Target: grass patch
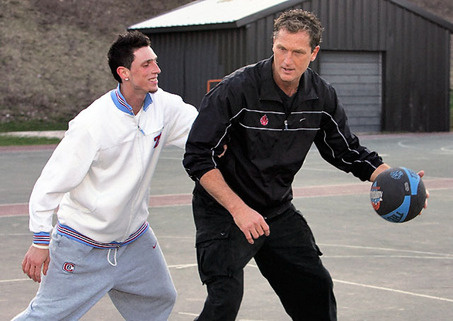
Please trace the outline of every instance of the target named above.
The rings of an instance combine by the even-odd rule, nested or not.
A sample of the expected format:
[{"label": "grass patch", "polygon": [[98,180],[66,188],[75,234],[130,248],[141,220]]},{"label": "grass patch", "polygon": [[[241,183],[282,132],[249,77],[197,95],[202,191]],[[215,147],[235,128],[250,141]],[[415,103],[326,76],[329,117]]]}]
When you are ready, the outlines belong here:
[{"label": "grass patch", "polygon": [[67,130],[68,126],[67,121],[57,123],[57,122],[32,121],[31,121],[25,122],[16,122],[0,123],[0,132],[5,132],[28,131],[39,131],[60,130]]},{"label": "grass patch", "polygon": [[29,145],[38,145],[57,144],[61,141],[60,140],[59,138],[37,137],[21,137],[6,135],[0,135],[0,146],[15,146],[22,145],[20,146]]}]

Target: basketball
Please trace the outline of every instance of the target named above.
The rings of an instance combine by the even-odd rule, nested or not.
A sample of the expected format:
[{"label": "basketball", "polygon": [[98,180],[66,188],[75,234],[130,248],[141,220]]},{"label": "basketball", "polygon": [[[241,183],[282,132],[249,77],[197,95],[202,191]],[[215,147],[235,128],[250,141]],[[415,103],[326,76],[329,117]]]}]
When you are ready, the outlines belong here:
[{"label": "basketball", "polygon": [[394,167],[386,170],[379,174],[371,186],[370,194],[370,198],[373,209],[384,219],[391,222],[398,223],[406,222],[411,220],[419,214],[424,207],[426,196],[426,191],[423,182],[418,174],[411,170],[403,167]]}]

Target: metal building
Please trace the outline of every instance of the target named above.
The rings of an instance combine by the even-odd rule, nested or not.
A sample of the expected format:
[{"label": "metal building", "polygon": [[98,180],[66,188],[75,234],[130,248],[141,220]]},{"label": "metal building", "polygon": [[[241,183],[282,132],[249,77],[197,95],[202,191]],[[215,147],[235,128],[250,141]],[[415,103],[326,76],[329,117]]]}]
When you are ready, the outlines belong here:
[{"label": "metal building", "polygon": [[336,88],[340,99],[347,111],[352,129],[357,132],[401,131],[420,132],[449,131],[450,127],[449,109],[450,67],[450,37],[453,30],[452,24],[414,6],[403,0],[199,0],[162,15],[129,27],[149,35],[163,71],[160,77],[160,86],[171,92],[180,94],[187,101],[197,106],[210,85],[241,66],[256,62],[271,55],[273,21],[282,11],[293,8],[300,8],[314,12],[320,19],[325,29],[321,50],[316,61],[310,66]]}]

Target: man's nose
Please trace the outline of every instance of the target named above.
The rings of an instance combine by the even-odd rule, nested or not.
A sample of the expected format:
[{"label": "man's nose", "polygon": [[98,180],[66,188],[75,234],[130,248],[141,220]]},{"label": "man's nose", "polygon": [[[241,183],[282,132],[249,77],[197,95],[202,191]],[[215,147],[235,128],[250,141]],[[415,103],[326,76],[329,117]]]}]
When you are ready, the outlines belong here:
[{"label": "man's nose", "polygon": [[161,70],[157,63],[154,63],[153,73],[160,74],[161,72]]}]

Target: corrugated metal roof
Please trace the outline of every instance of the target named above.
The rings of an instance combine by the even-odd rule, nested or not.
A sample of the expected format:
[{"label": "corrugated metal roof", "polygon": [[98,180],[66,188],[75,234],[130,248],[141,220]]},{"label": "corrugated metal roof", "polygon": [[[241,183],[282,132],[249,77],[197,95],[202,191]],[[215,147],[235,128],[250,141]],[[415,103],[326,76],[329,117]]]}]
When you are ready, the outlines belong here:
[{"label": "corrugated metal roof", "polygon": [[[132,25],[127,29],[145,29],[152,32],[153,29],[169,29],[174,28],[185,29],[192,26],[214,26],[221,27],[221,25],[230,26],[233,22],[237,28],[248,22],[253,17],[261,12],[272,10],[273,7],[277,11],[283,8],[302,3],[309,0],[207,0],[198,0],[175,9],[171,11],[142,22]],[[453,32],[453,24],[418,7],[409,1],[405,0],[387,0],[395,3],[432,21]]]},{"label": "corrugated metal roof", "polygon": [[169,12],[131,26],[127,29],[140,29],[163,28],[183,26],[205,25],[229,23],[237,21],[259,12],[282,4],[294,2],[290,0],[203,0],[193,2]]}]

